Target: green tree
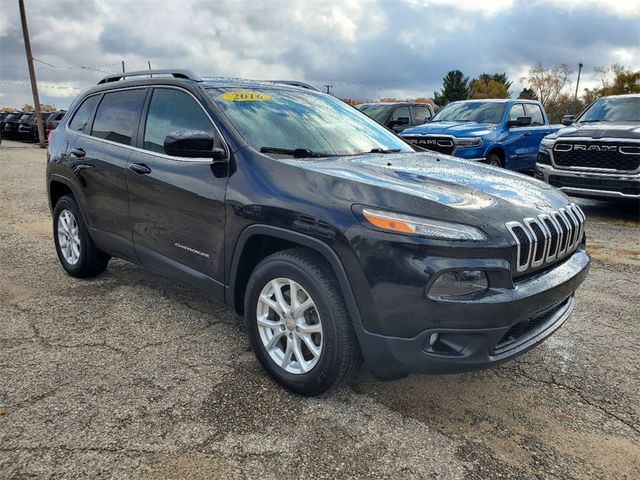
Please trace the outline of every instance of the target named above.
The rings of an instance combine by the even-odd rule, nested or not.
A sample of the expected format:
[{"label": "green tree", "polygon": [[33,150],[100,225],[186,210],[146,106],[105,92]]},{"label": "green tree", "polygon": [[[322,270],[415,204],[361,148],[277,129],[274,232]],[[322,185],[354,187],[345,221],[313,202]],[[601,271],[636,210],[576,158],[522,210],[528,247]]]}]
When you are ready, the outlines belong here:
[{"label": "green tree", "polygon": [[538,100],[538,98],[534,90],[529,88],[524,87],[517,98],[521,99]]},{"label": "green tree", "polygon": [[443,89],[439,92],[434,92],[433,102],[442,107],[453,101],[469,99],[469,80],[460,70],[452,70],[447,73],[443,80]]},{"label": "green tree", "polygon": [[44,112],[52,112],[56,110],[56,108],[54,105],[48,104],[41,104],[41,111]]},{"label": "green tree", "polygon": [[478,81],[487,84],[492,81],[505,85],[507,91],[511,87],[512,83],[505,72],[502,73],[492,73],[494,74],[484,73],[480,74],[476,79],[472,80],[471,85]]},{"label": "green tree", "polygon": [[470,98],[475,99],[507,98],[511,97],[506,84],[493,80],[477,79],[472,82],[470,90]]},{"label": "green tree", "polygon": [[22,107],[21,111],[26,112],[32,112],[34,111],[34,107],[32,105],[28,104],[24,104]]}]

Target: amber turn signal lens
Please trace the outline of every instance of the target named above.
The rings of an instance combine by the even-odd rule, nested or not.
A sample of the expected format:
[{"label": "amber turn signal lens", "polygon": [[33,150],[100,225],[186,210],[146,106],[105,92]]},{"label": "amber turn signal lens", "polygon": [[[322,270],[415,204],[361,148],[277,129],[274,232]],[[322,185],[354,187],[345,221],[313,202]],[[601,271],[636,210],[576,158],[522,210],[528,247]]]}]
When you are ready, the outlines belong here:
[{"label": "amber turn signal lens", "polygon": [[382,229],[404,233],[408,233],[412,234],[416,232],[411,226],[404,222],[375,214],[368,210],[364,210],[363,214],[368,221],[373,225]]}]

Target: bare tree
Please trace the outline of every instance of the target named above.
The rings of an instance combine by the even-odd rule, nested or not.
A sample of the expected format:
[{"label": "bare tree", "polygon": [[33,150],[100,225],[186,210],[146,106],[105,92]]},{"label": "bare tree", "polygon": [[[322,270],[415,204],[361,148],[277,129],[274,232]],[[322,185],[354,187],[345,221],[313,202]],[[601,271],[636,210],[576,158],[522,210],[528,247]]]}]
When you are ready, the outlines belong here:
[{"label": "bare tree", "polygon": [[526,82],[530,88],[534,90],[538,98],[546,108],[548,104],[555,102],[562,91],[569,81],[570,77],[574,72],[566,63],[552,68],[547,68],[540,62],[530,70],[528,76],[521,79],[522,82]]}]

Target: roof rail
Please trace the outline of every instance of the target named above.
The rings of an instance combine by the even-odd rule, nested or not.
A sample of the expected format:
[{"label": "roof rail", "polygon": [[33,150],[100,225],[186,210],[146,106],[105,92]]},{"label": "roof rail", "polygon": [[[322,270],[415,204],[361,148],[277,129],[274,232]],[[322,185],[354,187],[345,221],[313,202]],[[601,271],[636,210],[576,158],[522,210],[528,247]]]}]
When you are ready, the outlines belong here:
[{"label": "roof rail", "polygon": [[131,77],[143,76],[162,75],[172,75],[174,78],[191,80],[199,82],[203,80],[200,77],[189,70],[173,69],[159,69],[157,70],[151,70],[117,73],[106,76],[99,81],[98,84],[102,84],[119,81]]},{"label": "roof rail", "polygon": [[320,92],[321,90],[314,86],[308,83],[300,81],[294,80],[272,80],[269,82],[283,84],[294,86]]}]

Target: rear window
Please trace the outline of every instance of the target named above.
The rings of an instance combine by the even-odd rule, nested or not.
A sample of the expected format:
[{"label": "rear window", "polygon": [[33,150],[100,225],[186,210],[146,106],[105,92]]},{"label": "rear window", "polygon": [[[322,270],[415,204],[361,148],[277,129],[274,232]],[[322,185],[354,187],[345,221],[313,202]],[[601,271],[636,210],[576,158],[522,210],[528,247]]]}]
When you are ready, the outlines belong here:
[{"label": "rear window", "polygon": [[134,90],[125,90],[105,94],[97,110],[92,130],[91,135],[100,138],[127,145],[131,145],[133,134],[137,129],[139,117],[143,104],[146,93],[146,89],[136,89]]},{"label": "rear window", "polygon": [[92,114],[99,99],[99,95],[93,95],[95,96],[88,97],[82,104],[75,113],[73,118],[69,124],[69,128],[76,131],[83,131]]}]

